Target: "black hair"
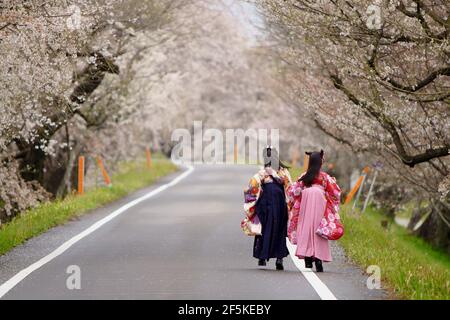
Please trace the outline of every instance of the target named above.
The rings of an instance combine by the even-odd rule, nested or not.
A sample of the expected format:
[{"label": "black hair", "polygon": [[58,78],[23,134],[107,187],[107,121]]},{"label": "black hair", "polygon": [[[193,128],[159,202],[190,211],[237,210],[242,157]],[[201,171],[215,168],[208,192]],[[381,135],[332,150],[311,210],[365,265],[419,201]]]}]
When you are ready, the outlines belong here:
[{"label": "black hair", "polygon": [[322,166],[324,151],[322,150],[319,152],[306,152],[307,155],[309,155],[309,163],[307,172],[300,178],[300,182],[302,180],[307,187],[311,186],[314,180],[319,174]]},{"label": "black hair", "polygon": [[288,169],[291,168],[279,159],[279,154],[276,148],[270,147],[266,147],[263,152],[264,164],[265,167],[271,167],[277,170],[284,168]]}]

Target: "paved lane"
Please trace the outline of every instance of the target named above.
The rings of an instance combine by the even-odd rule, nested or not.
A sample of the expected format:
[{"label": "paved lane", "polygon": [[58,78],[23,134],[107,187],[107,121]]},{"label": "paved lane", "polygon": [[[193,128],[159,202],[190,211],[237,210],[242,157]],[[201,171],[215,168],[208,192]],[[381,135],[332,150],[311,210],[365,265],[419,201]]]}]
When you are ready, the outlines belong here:
[{"label": "paved lane", "polygon": [[[263,270],[258,269],[255,259],[251,258],[252,238],[243,235],[238,226],[242,217],[242,191],[256,168],[247,166],[197,166],[194,172],[179,183],[128,210],[74,245],[62,254],[32,273],[5,295],[4,299],[256,299],[319,299],[320,297],[290,259],[286,260],[284,272],[274,271],[274,260]],[[151,190],[154,186],[61,227],[56,228],[16,249],[0,258],[0,283],[4,282],[18,271],[51,252],[65,241],[127,202]],[[332,246],[337,261],[325,266],[327,273],[319,274],[320,278],[338,299],[378,299],[385,295],[380,291],[368,290],[365,286],[366,279],[360,270],[347,262],[340,247]],[[68,290],[66,286],[67,266],[76,265],[81,268],[81,290]]]}]

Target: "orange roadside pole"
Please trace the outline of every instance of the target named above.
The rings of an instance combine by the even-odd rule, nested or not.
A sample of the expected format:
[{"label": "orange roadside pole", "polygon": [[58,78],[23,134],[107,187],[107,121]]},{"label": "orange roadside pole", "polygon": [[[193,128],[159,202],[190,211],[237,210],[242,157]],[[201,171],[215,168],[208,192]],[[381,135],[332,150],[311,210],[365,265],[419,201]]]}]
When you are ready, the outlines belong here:
[{"label": "orange roadside pole", "polygon": [[152,167],[152,159],[151,152],[149,147],[146,147],[146,155],[147,163],[147,167],[150,168]]},{"label": "orange roadside pole", "polygon": [[237,144],[234,144],[234,164],[237,164],[238,160],[238,151]]},{"label": "orange roadside pole", "polygon": [[84,192],[84,172],[85,158],[84,156],[80,156],[78,162],[78,194],[82,195]]},{"label": "orange roadside pole", "polygon": [[97,157],[97,162],[100,169],[102,173],[105,183],[107,186],[111,186],[111,180],[103,164],[103,162],[101,158],[99,157]]},{"label": "orange roadside pole", "polygon": [[369,171],[370,170],[369,167],[365,167],[363,170],[363,175],[360,176],[357,181],[355,185],[351,191],[348,195],[345,201],[345,204],[349,204],[350,203],[360,187],[365,177]]}]

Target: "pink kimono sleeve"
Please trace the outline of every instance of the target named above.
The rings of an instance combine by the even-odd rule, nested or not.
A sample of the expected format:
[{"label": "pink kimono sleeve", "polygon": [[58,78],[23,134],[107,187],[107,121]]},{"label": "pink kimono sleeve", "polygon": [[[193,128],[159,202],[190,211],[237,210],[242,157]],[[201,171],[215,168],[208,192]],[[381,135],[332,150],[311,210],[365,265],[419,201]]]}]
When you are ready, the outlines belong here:
[{"label": "pink kimono sleeve", "polygon": [[291,185],[288,189],[288,206],[289,212],[288,233],[288,237],[291,243],[297,244],[297,230],[299,214],[300,210],[301,198],[301,194],[304,188],[303,182],[297,181]]},{"label": "pink kimono sleeve", "polygon": [[324,217],[321,222],[316,232],[320,236],[328,240],[338,240],[343,236],[344,232],[344,227],[341,223],[339,213],[340,199],[341,191],[334,178],[323,172],[322,178],[324,179],[324,183],[326,203],[326,207]]},{"label": "pink kimono sleeve", "polygon": [[252,219],[256,212],[255,211],[256,203],[258,200],[262,191],[261,188],[261,182],[260,177],[258,174],[253,177],[250,180],[248,187],[244,192],[244,211],[247,218]]},{"label": "pink kimono sleeve", "polygon": [[339,210],[341,195],[341,190],[337,183],[335,178],[330,176],[331,175],[326,174],[326,183],[325,194],[327,201],[327,206],[335,216],[335,220],[340,220],[339,214]]}]

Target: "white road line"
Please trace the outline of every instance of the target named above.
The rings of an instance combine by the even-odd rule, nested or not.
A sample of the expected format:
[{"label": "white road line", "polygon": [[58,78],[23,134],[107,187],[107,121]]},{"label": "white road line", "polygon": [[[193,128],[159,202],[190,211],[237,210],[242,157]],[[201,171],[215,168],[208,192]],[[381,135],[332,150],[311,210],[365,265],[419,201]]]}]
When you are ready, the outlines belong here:
[{"label": "white road line", "polygon": [[290,243],[290,241],[286,238],[288,250],[289,250],[290,256],[295,265],[321,298],[323,300],[337,300],[337,299],[327,286],[323,283],[317,275],[310,269],[305,267],[304,260],[302,259],[298,259],[295,255],[296,250],[296,246]]},{"label": "white road line", "polygon": [[19,272],[0,286],[0,299],[29,275],[33,272],[46,264],[66,251],[73,245],[98,229],[127,210],[141,202],[146,200],[165,190],[170,187],[175,185],[192,173],[194,169],[192,166],[188,166],[186,171],[168,183],[163,185],[141,197],[130,202],[121,207],[97,222],[85,230],[64,243],[62,245],[46,256]]}]

